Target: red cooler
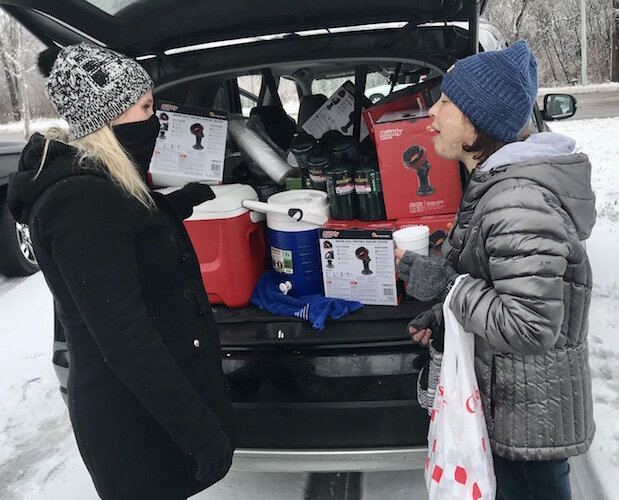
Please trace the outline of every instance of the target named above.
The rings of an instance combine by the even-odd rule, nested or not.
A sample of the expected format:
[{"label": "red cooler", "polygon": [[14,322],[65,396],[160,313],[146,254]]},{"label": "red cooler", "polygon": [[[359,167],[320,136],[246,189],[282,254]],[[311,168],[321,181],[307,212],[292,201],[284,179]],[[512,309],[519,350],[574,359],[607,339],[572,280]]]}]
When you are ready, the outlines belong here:
[{"label": "red cooler", "polygon": [[193,215],[184,222],[194,247],[200,264],[203,281],[211,304],[223,304],[232,308],[242,307],[248,304],[255,284],[265,269],[265,244],[264,215],[256,212],[251,212],[242,206],[242,201],[246,199],[257,200],[257,194],[251,186],[239,184],[212,186],[216,198],[194,207]]}]

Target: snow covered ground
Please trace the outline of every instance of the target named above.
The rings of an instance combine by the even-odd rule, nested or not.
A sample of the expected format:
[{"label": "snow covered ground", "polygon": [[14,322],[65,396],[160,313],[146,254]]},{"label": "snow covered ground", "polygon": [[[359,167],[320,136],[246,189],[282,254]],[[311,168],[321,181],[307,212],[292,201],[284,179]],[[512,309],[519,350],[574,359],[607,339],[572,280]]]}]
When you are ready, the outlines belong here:
[{"label": "snow covered ground", "polygon": [[592,181],[596,194],[597,220],[593,233],[586,245],[593,271],[594,287],[589,319],[590,359],[593,381],[594,403],[594,414],[597,427],[596,436],[589,455],[610,499],[619,499],[619,489],[617,479],[619,472],[619,235],[619,118],[609,118],[578,121],[567,121],[550,124],[553,130],[574,137],[583,151],[589,155],[593,166]]},{"label": "snow covered ground", "polygon": [[[32,277],[13,280],[0,278],[0,392],[2,396],[0,408],[0,500],[93,500],[97,498],[85,468],[81,461],[71,433],[66,410],[58,392],[56,380],[51,364],[52,332],[51,298],[42,275],[38,273]],[[590,314],[590,346],[597,432],[590,455],[609,500],[619,500],[619,489],[616,485],[619,472],[619,264],[619,165],[619,118],[561,122],[552,125],[553,130],[575,137],[580,147],[590,156],[593,166],[593,183],[597,196],[598,221],[587,246],[593,269],[595,286]],[[266,498],[288,500],[303,497],[303,487],[306,477],[300,474],[277,475],[277,480],[271,480],[266,475],[233,472],[223,481],[207,492],[195,497],[202,499]],[[371,498],[397,498],[383,493]]]}]

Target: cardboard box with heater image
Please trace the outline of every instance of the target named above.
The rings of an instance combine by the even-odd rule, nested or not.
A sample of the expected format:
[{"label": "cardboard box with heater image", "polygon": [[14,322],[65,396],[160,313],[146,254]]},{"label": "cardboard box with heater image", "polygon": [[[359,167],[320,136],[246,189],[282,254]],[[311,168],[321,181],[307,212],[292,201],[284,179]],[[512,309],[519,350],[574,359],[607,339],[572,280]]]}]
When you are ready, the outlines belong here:
[{"label": "cardboard box with heater image", "polygon": [[[328,100],[323,103],[321,107],[312,114],[302,126],[303,130],[319,140],[325,132],[331,130],[337,130],[341,132],[345,135],[352,136],[354,128],[355,86],[351,81],[345,81]],[[360,137],[359,140],[362,141],[369,136],[369,132],[364,121],[361,121]],[[371,105],[370,101],[364,96],[362,96],[362,110]]]},{"label": "cardboard box with heater image", "polygon": [[319,240],[323,280],[325,296],[350,300],[355,300],[368,305],[398,305],[401,295],[398,291],[394,255],[393,231],[395,230],[395,221],[372,222],[329,220],[319,230]]},{"label": "cardboard box with heater image", "polygon": [[435,133],[430,131],[430,126],[433,120],[425,109],[398,111],[384,114],[373,127],[383,188],[387,219],[395,219],[452,213],[458,209],[462,194],[459,163],[454,160],[446,160],[436,153],[431,139]]}]

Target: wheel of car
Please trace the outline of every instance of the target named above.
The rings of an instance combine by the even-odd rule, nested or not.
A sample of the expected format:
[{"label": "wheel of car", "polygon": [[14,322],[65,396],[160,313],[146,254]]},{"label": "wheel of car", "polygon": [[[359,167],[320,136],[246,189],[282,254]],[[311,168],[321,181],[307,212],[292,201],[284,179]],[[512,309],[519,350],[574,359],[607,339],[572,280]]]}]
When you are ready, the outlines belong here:
[{"label": "wheel of car", "polygon": [[29,231],[26,225],[21,224],[15,221],[8,210],[8,205],[6,199],[0,201],[1,205],[0,212],[0,273],[9,276],[25,276],[30,275],[38,271],[39,267],[34,252]]},{"label": "wheel of car", "polygon": [[373,105],[385,96],[379,93],[375,93],[375,94],[370,95],[369,100],[370,100]]}]

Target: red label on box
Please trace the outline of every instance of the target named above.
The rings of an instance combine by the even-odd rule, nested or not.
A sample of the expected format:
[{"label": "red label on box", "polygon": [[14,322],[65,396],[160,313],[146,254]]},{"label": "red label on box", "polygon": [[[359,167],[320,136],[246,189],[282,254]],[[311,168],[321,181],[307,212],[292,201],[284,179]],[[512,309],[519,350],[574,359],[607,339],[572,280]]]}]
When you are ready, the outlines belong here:
[{"label": "red label on box", "polygon": [[458,209],[462,194],[459,165],[457,161],[444,159],[435,152],[432,140],[433,133],[429,129],[433,119],[429,117],[426,110],[406,110],[386,114],[376,123],[374,130],[385,203],[387,219],[405,218],[428,215],[454,213]]},{"label": "red label on box", "polygon": [[382,230],[393,230],[395,226],[395,221],[391,220],[371,221],[362,221],[355,219],[346,220],[330,219],[322,225],[323,228],[343,230],[350,229]]}]

